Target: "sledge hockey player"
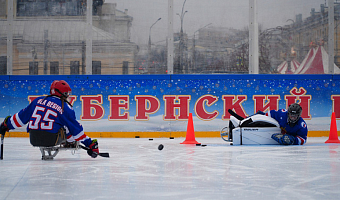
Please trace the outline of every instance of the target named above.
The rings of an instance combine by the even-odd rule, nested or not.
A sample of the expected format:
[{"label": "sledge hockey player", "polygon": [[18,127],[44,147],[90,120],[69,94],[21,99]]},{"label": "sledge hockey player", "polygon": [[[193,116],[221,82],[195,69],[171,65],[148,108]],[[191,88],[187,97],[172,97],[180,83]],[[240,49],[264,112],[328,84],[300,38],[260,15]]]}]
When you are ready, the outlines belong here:
[{"label": "sledge hockey player", "polygon": [[71,104],[69,103],[68,98],[71,92],[71,88],[67,82],[63,80],[56,80],[51,84],[50,91],[50,95],[39,97],[32,101],[28,106],[12,116],[7,116],[0,126],[0,133],[4,135],[9,130],[21,127],[28,123],[27,130],[30,137],[30,142],[33,146],[42,147],[52,147],[58,145],[67,148],[75,148],[78,141],[81,142],[88,148],[87,152],[92,158],[96,158],[99,154],[98,143],[96,139],[93,140],[84,134],[82,125],[76,120],[76,116]]},{"label": "sledge hockey player", "polygon": [[263,111],[258,111],[257,114],[261,114],[274,118],[279,124],[281,129],[281,133],[277,133],[272,135],[271,137],[280,144],[283,145],[302,145],[306,143],[308,130],[306,122],[301,118],[302,108],[299,104],[295,103],[292,103],[288,108],[288,110],[284,109],[281,109],[277,111],[276,110],[272,110],[266,113],[262,112]]}]

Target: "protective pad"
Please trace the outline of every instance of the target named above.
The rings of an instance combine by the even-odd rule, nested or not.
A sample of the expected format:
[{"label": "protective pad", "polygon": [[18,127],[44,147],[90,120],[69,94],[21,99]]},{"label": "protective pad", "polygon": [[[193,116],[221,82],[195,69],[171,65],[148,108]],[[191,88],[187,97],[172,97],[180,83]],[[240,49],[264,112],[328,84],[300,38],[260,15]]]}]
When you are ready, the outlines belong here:
[{"label": "protective pad", "polygon": [[233,130],[232,135],[233,141],[233,145],[263,145],[274,144],[278,144],[276,141],[271,138],[272,135],[276,133],[280,133],[281,129],[278,127],[238,127]]},{"label": "protective pad", "polygon": [[240,122],[240,127],[280,127],[277,121],[271,117],[269,117],[264,115],[258,114],[256,114],[250,117],[246,118]]},{"label": "protective pad", "polygon": [[239,127],[240,122],[241,121],[237,119],[233,116],[230,116],[230,121],[233,125],[235,127]]}]

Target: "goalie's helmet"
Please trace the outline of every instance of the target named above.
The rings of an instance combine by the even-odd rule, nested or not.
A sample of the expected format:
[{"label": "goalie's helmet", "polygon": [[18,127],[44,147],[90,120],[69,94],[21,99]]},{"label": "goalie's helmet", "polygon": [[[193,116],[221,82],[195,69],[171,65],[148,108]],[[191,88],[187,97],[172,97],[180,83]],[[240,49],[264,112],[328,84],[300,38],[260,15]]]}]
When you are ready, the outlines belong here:
[{"label": "goalie's helmet", "polygon": [[296,123],[299,119],[301,115],[302,111],[302,107],[298,104],[296,103],[294,103],[290,105],[288,109],[288,122],[291,123]]},{"label": "goalie's helmet", "polygon": [[69,85],[66,81],[62,80],[55,80],[51,85],[50,89],[50,93],[51,95],[55,95],[59,97],[67,99],[69,95],[70,95],[72,90],[71,89]]}]

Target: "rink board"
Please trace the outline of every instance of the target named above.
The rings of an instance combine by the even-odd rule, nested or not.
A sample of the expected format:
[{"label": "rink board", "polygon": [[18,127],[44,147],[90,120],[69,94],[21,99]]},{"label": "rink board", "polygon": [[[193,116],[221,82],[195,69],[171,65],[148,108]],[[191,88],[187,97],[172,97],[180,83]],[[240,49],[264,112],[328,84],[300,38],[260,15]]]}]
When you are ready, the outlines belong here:
[{"label": "rink board", "polygon": [[[251,115],[259,110],[266,111],[274,109],[283,109],[293,102],[301,103],[303,110],[302,116],[306,121],[309,131],[309,136],[328,136],[332,111],[340,120],[340,75],[262,75],[244,74],[240,75],[222,74],[214,75],[67,75],[47,76],[43,75],[21,76],[0,76],[0,122],[7,116],[14,114],[26,106],[35,98],[49,93],[49,87],[53,80],[66,80],[72,88],[72,103],[78,121],[84,126],[84,132],[97,137],[185,137],[189,113],[192,113],[196,137],[219,137],[219,131],[228,124],[230,116],[227,110],[231,109],[243,117]],[[21,135],[27,130],[23,128],[10,135],[16,137]]]},{"label": "rink board", "polygon": [[[85,134],[91,137],[96,138],[160,138],[181,137],[186,137],[186,133],[187,132],[184,131],[180,132],[85,132]],[[203,131],[195,131],[195,137],[220,137],[220,132],[218,131],[213,131],[207,132]],[[329,131],[309,131],[308,133],[308,137],[329,137]],[[17,132],[11,131],[7,133],[5,137],[29,137],[29,134],[26,132]],[[338,134],[339,136],[339,131]]]}]

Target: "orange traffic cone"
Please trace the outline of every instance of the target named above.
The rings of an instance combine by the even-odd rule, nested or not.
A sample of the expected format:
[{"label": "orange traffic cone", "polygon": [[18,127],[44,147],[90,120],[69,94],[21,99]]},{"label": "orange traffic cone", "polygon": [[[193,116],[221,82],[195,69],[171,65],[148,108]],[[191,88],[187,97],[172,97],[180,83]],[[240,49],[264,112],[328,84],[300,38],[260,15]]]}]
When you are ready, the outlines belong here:
[{"label": "orange traffic cone", "polygon": [[340,143],[340,140],[338,139],[337,126],[336,121],[335,114],[333,111],[332,115],[330,128],[329,139],[324,143]]},{"label": "orange traffic cone", "polygon": [[187,129],[186,138],[184,142],[180,143],[181,144],[200,144],[202,143],[198,143],[195,139],[195,136],[193,122],[192,113],[189,113],[189,116]]}]

